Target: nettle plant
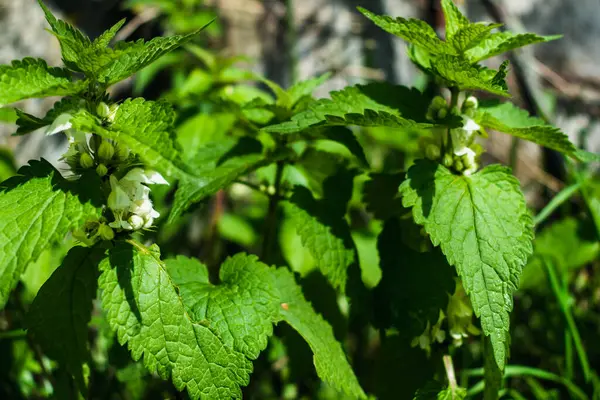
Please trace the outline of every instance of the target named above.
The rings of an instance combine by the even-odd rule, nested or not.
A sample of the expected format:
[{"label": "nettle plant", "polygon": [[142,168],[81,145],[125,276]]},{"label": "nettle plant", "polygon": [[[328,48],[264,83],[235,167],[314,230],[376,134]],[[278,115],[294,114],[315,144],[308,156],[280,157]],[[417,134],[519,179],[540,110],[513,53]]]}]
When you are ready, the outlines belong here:
[{"label": "nettle plant", "polygon": [[[41,128],[48,134],[66,133],[70,148],[61,158],[69,168],[62,173],[45,160],[32,161],[0,186],[0,307],[5,305],[28,264],[36,260],[44,250],[71,235],[78,242],[39,291],[25,318],[29,336],[72,377],[74,389],[86,393],[89,356],[87,328],[98,292],[105,317],[122,345],[126,343],[134,360],[142,359],[146,368],[195,398],[219,399],[240,398],[258,356],[267,346],[275,325],[285,321],[304,338],[312,350],[317,374],[325,383],[353,398],[367,398],[331,326],[306,300],[289,267],[268,267],[273,251],[278,208],[292,221],[303,245],[331,286],[349,301],[351,325],[371,325],[379,330],[382,342],[401,336],[430,353],[432,343],[444,340],[446,326],[457,347],[464,338],[480,334],[472,315],[479,317],[484,338],[485,397],[497,398],[509,350],[509,316],[522,269],[532,251],[533,223],[518,181],[505,166],[480,164],[486,129],[503,132],[547,147],[573,158],[590,159],[595,156],[576,149],[561,131],[508,102],[479,101],[473,94],[476,90],[508,98],[506,61],[495,71],[479,62],[522,46],[557,38],[495,31],[500,24],[470,23],[450,0],[441,1],[446,19],[445,42],[423,21],[362,13],[383,29],[408,41],[410,58],[450,95],[431,97],[417,90],[385,83],[357,85],[332,93],[330,99],[313,100],[311,93],[327,76],[296,84],[287,90],[265,79],[276,98],[258,97],[249,102],[233,101],[228,106],[246,130],[192,150],[180,147],[174,136],[176,113],[167,102],[136,98],[114,103],[107,94],[108,87],[126,78],[191,40],[199,31],[187,35],[111,44],[123,20],[93,41],[71,25],[56,19],[41,2],[52,31],[60,42],[65,68],[50,67],[42,60],[28,58],[0,68],[0,105],[31,98],[64,95],[42,119],[17,110],[18,136]],[[261,256],[238,253],[223,261],[216,282],[198,259],[181,256],[163,259],[159,247],[143,237],[180,219],[190,207],[236,182],[245,184],[269,198]],[[347,126],[405,128],[419,132],[422,154],[407,171],[372,171],[360,141]],[[347,214],[356,176],[368,176],[361,199],[374,218],[385,222],[377,240],[382,279],[373,291],[365,288]],[[464,398],[466,390],[457,386],[449,367],[446,384],[432,382],[416,393],[416,398]],[[316,184],[295,184],[285,169],[319,165],[326,157],[329,168],[318,171]],[[167,220],[155,209],[151,196],[154,185],[170,185],[174,193]],[[312,146],[319,141],[337,142],[347,148],[348,157],[332,157]],[[269,186],[252,184],[252,173],[268,165],[274,169]]]}]

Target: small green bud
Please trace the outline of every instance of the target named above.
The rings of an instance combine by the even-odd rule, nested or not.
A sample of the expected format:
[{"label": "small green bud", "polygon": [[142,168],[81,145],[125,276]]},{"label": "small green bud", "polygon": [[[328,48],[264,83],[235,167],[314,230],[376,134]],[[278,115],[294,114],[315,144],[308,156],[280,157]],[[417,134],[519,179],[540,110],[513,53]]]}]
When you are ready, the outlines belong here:
[{"label": "small green bud", "polygon": [[453,165],[454,169],[458,172],[462,172],[465,168],[463,163],[460,158],[456,158],[454,161]]},{"label": "small green bud", "polygon": [[114,232],[111,227],[105,224],[100,224],[99,228],[98,229],[98,235],[104,240],[110,240],[114,239]]},{"label": "small green bud", "polygon": [[447,107],[447,103],[445,99],[441,96],[435,96],[433,100],[432,99],[431,107],[437,110],[442,109]]},{"label": "small green bud", "polygon": [[110,113],[110,109],[108,105],[104,102],[100,102],[97,107],[96,111],[98,116],[103,119],[108,118],[108,117]]},{"label": "small green bud", "polygon": [[132,214],[128,220],[129,224],[131,225],[133,230],[138,230],[142,228],[144,226],[145,222],[143,218],[135,214]]},{"label": "small green bud", "polygon": [[111,104],[109,108],[109,112],[107,118],[110,122],[114,122],[114,121],[117,111],[119,108],[118,104]]},{"label": "small green bud", "polygon": [[448,154],[445,154],[443,158],[443,165],[448,168],[452,166],[454,162],[452,155]]},{"label": "small green bud", "polygon": [[92,135],[92,136],[90,139],[89,144],[92,151],[97,152],[97,151],[100,146],[102,142],[102,137],[101,137],[97,135]]},{"label": "small green bud", "polygon": [[443,109],[438,110],[437,114],[437,118],[440,119],[444,119],[447,115],[447,109],[445,108],[441,108]]},{"label": "small green bud", "polygon": [[104,177],[108,172],[108,171],[107,167],[103,164],[101,162],[96,168],[96,172],[100,177]]},{"label": "small green bud", "polygon": [[469,108],[473,109],[477,109],[478,105],[478,101],[476,97],[472,96],[469,96],[463,103],[463,110],[469,109]]},{"label": "small green bud", "polygon": [[109,161],[112,159],[115,152],[114,146],[110,143],[108,141],[104,140],[98,149],[98,154],[101,159],[105,161]]},{"label": "small green bud", "polygon": [[433,160],[438,160],[441,154],[440,148],[437,145],[433,144],[428,144],[425,150],[425,155],[428,159]]},{"label": "small green bud", "polygon": [[82,168],[87,169],[93,167],[94,163],[94,161],[88,152],[81,154],[81,156],[79,162],[79,163]]},{"label": "small green bud", "polygon": [[130,152],[129,148],[124,145],[117,145],[116,148],[116,158],[120,161],[125,161],[129,158]]}]

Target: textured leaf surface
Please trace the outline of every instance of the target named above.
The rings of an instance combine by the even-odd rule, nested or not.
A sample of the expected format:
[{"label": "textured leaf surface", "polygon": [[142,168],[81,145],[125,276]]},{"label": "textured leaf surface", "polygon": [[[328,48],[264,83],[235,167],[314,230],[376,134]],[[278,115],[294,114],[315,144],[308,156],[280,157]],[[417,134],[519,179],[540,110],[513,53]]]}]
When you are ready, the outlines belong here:
[{"label": "textured leaf surface", "polygon": [[[325,275],[333,287],[345,291],[348,269],[356,260],[356,252],[348,225],[344,218],[347,203],[336,204],[328,203],[324,200],[315,200],[307,188],[300,186],[296,186],[293,194],[289,201],[285,203],[286,212],[291,218],[302,241],[302,245],[309,250],[321,272]],[[329,198],[325,193],[325,199]]]},{"label": "textured leaf surface", "polygon": [[465,17],[454,3],[453,0],[442,0],[441,3],[445,21],[445,25],[446,35],[448,41],[452,40],[452,37],[462,28],[469,26],[472,23]]},{"label": "textured leaf surface", "polygon": [[200,321],[196,321],[187,313],[183,302],[169,276],[156,246],[149,249],[135,243],[120,242],[109,252],[109,257],[101,264],[102,274],[99,281],[102,292],[102,303],[110,325],[114,329],[121,344],[127,343],[134,360],[142,359],[149,371],[157,373],[166,380],[170,375],[177,390],[187,389],[191,399],[224,399],[241,398],[240,386],[248,384],[252,366],[250,361],[242,354],[225,345],[222,340]]},{"label": "textured leaf surface", "polygon": [[456,54],[456,50],[451,46],[439,39],[432,27],[427,22],[416,19],[407,19],[400,17],[395,19],[388,16],[379,16],[359,6],[358,10],[369,19],[382,29],[426,50],[432,54]]},{"label": "textured leaf surface", "polygon": [[82,105],[82,101],[79,99],[71,97],[65,97],[54,104],[52,109],[48,111],[43,118],[39,118],[17,109],[18,118],[16,122],[18,126],[16,134],[26,134],[46,126],[51,125],[58,116],[63,113],[75,113]]},{"label": "textured leaf surface", "polygon": [[425,114],[428,105],[429,99],[418,90],[384,83],[372,83],[365,85],[359,85],[348,87],[340,91],[331,93],[331,99],[321,99],[309,105],[307,110],[293,116],[291,121],[263,128],[268,132],[291,134],[313,127],[327,125],[349,125],[401,127],[412,126],[428,127],[432,125],[426,121]]},{"label": "textured leaf surface", "polygon": [[55,67],[49,67],[43,59],[26,58],[19,61],[13,61],[11,65],[0,65],[0,106],[26,99],[31,98],[54,96],[64,96],[74,94],[79,92],[85,87],[85,83],[79,82],[71,82],[70,76],[69,72],[64,69]]},{"label": "textured leaf surface", "polygon": [[469,177],[454,175],[444,167],[430,161],[420,160],[408,170],[407,179],[400,187],[404,206],[413,208],[413,215],[416,222],[424,226],[434,245],[440,245],[450,265],[455,265],[473,305],[476,315],[480,317],[484,333],[491,338],[496,361],[502,369],[506,358],[506,340],[509,323],[509,313],[512,308],[512,294],[518,286],[522,269],[532,251],[533,223],[517,181],[506,167],[495,165],[489,166]]},{"label": "textured leaf surface", "polygon": [[385,220],[393,216],[401,214],[407,211],[402,205],[402,201],[398,192],[398,188],[403,180],[405,175],[402,173],[391,174],[383,173],[371,173],[369,176],[370,179],[364,184],[362,200],[365,204],[368,211],[373,213],[374,217],[378,219]]},{"label": "textured leaf surface", "polygon": [[295,281],[293,274],[288,269],[280,268],[274,272],[277,286],[280,294],[281,306],[279,310],[281,319],[287,323],[303,337],[312,349],[314,356],[314,363],[318,374],[321,379],[339,391],[347,393],[358,398],[366,397],[348,361],[340,343],[336,341],[331,326],[318,314],[314,310],[311,304],[305,300],[300,287]]},{"label": "textured leaf surface", "polygon": [[467,394],[467,390],[461,387],[456,387],[454,388],[442,386],[439,382],[435,381],[431,381],[422,388],[418,389],[413,399],[414,400],[462,400],[466,398]]},{"label": "textured leaf surface", "polygon": [[446,309],[450,295],[455,292],[454,270],[446,261],[443,255],[438,249],[426,252],[419,252],[403,244],[403,236],[408,234],[402,229],[398,219],[388,219],[385,224],[383,229],[378,238],[377,244],[382,272],[382,279],[375,290],[375,295],[377,303],[376,312],[381,328],[394,327],[411,338],[421,335],[429,322],[433,326],[438,320],[440,310]]},{"label": "textured leaf surface", "polygon": [[230,347],[252,359],[256,359],[261,351],[266,348],[268,337],[273,334],[272,324],[278,319],[279,297],[272,272],[268,266],[258,261],[255,255],[238,254],[227,259],[221,266],[219,286],[209,283],[207,267],[196,260],[181,256],[165,261],[170,276],[177,287],[184,304],[195,321],[203,321],[215,335],[219,337],[226,346]]},{"label": "textured leaf surface", "polygon": [[489,35],[492,30],[501,26],[503,24],[493,24],[473,23],[458,30],[448,41],[461,54],[480,43],[485,38]]},{"label": "textured leaf surface", "polygon": [[49,246],[62,240],[71,229],[78,227],[90,219],[99,217],[103,201],[100,189],[101,185],[96,174],[85,177],[87,185],[83,190],[77,182],[66,181],[46,160],[31,161],[29,165],[21,168],[18,175],[0,184],[0,307],[4,307],[11,289],[15,286],[28,263],[35,261],[42,251]]},{"label": "textured leaf surface", "polygon": [[303,132],[301,136],[303,138],[329,140],[336,142],[346,147],[352,155],[354,155],[362,167],[368,167],[369,165],[363,148],[352,130],[346,127],[338,126],[333,126],[331,127],[320,127]]},{"label": "textured leaf surface", "polygon": [[502,70],[498,71],[491,70],[484,67],[470,65],[462,56],[441,55],[431,60],[431,72],[435,75],[441,77],[449,87],[456,87],[462,90],[480,90],[507,97],[510,97],[506,84],[504,81],[505,71]]},{"label": "textured leaf surface", "polygon": [[479,115],[476,121],[483,127],[506,133],[538,144],[565,154],[571,155],[575,153],[576,149],[565,134],[560,129],[547,124],[542,120],[538,118],[529,116],[528,112],[520,108],[509,102],[486,106],[479,107]]},{"label": "textured leaf surface", "polygon": [[41,346],[46,355],[57,361],[71,373],[75,378],[80,390],[85,388],[82,366],[89,359],[88,342],[88,324],[91,318],[92,302],[96,295],[98,274],[98,265],[106,252],[102,249],[87,248],[78,246],[72,248],[59,266],[41,288],[31,306],[27,315],[26,323],[29,332]]},{"label": "textured leaf surface", "polygon": [[531,44],[547,42],[561,38],[561,35],[541,36],[531,33],[517,34],[510,32],[496,32],[487,37],[476,46],[468,50],[466,53],[472,63],[476,62]]},{"label": "textured leaf surface", "polygon": [[297,83],[291,86],[287,91],[290,97],[290,101],[293,106],[299,101],[305,96],[311,96],[314,90],[325,83],[329,79],[331,75],[330,73],[325,73],[318,77],[310,79],[305,80]]}]

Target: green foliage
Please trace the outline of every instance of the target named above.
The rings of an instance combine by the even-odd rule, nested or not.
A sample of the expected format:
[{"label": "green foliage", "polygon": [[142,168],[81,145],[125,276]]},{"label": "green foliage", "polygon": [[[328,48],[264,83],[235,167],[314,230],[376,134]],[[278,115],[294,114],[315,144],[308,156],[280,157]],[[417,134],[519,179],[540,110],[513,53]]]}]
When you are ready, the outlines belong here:
[{"label": "green foliage", "polygon": [[82,104],[81,100],[75,97],[65,97],[54,104],[52,109],[49,110],[43,118],[38,118],[34,116],[17,109],[18,118],[16,121],[18,128],[16,134],[27,134],[43,127],[49,126],[57,117],[63,113],[73,113],[79,110]]},{"label": "green foliage", "polygon": [[92,302],[96,295],[98,274],[98,265],[105,253],[104,249],[80,247],[73,247],[60,265],[41,288],[30,308],[27,317],[27,324],[29,332],[42,347],[45,353],[57,361],[69,371],[74,376],[80,390],[85,391],[82,363],[89,359],[87,326],[90,320],[92,311]]},{"label": "green foliage", "polygon": [[531,33],[518,34],[510,32],[498,32],[490,35],[483,40],[479,45],[470,49],[465,53],[471,62],[477,62],[522,47],[533,44],[546,42],[558,39],[563,35],[541,36]]},{"label": "green foliage", "polygon": [[96,180],[93,176],[87,177],[89,185],[84,186],[64,179],[46,160],[31,161],[29,165],[21,168],[18,175],[0,184],[0,234],[2,238],[0,256],[0,306],[4,306],[11,291],[15,286],[28,263],[35,261],[45,248],[62,240],[69,231],[82,225],[89,219],[99,216],[103,199],[98,191],[99,183],[93,184]]},{"label": "green foliage", "polygon": [[413,207],[413,215],[416,222],[424,226],[434,245],[440,245],[450,264],[455,265],[473,305],[476,314],[480,317],[484,333],[491,338],[495,359],[501,370],[505,366],[509,312],[513,309],[512,294],[517,288],[522,269],[532,251],[533,225],[517,180],[511,175],[509,169],[496,165],[489,166],[471,177],[457,176],[444,167],[428,161],[418,161],[408,172],[408,179],[400,186],[404,207]]},{"label": "green foliage", "polygon": [[503,96],[509,97],[507,85],[504,79],[506,75],[506,64],[503,64],[498,72],[484,67],[469,64],[463,57],[458,56],[444,55],[431,60],[430,65],[430,70],[432,74],[439,76],[446,85],[450,87],[455,87],[461,90],[480,90]]},{"label": "green foliage", "polygon": [[453,388],[449,387],[445,387],[436,381],[432,381],[422,388],[417,391],[413,400],[462,400],[466,398],[467,394],[466,389],[459,387],[455,387]]}]

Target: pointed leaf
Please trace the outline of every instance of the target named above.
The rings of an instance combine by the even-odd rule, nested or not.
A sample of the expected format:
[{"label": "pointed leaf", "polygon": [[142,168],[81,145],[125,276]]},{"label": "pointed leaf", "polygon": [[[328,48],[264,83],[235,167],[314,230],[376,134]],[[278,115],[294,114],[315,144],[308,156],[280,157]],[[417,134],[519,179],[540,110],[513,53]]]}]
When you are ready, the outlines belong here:
[{"label": "pointed leaf", "polygon": [[573,155],[576,151],[574,145],[570,142],[568,137],[558,128],[547,124],[542,120],[538,118],[529,116],[528,112],[520,108],[509,102],[492,104],[491,106],[483,105],[478,109],[479,113],[476,120],[483,127],[506,133],[516,137],[530,141],[568,155]]},{"label": "pointed leaf", "polygon": [[509,313],[512,309],[512,293],[517,289],[522,269],[532,251],[533,223],[517,181],[507,168],[497,165],[491,165],[471,176],[456,176],[444,167],[431,161],[419,160],[409,169],[406,181],[400,186],[404,207],[413,207],[413,215],[416,222],[424,226],[434,245],[440,245],[450,264],[455,265],[473,305],[476,315],[480,317],[484,333],[490,336],[497,364],[503,369],[506,358],[506,345],[509,322]]},{"label": "pointed leaf", "polygon": [[17,283],[27,264],[36,260],[43,250],[49,246],[62,240],[69,231],[82,225],[88,220],[100,217],[103,201],[100,181],[96,173],[80,178],[86,180],[85,188],[77,182],[67,181],[46,160],[41,161],[31,161],[29,165],[21,168],[18,175],[0,184],[0,308],[4,306],[11,291]]},{"label": "pointed leaf", "polygon": [[510,97],[506,83],[504,82],[505,70],[496,71],[483,67],[470,65],[464,58],[458,56],[442,55],[431,60],[431,73],[442,78],[445,84],[450,87],[455,87],[461,90],[480,90],[507,97]]},{"label": "pointed leaf", "polygon": [[165,379],[170,377],[178,390],[186,389],[192,399],[208,398],[215,399],[242,399],[240,387],[248,383],[252,365],[244,355],[225,345],[222,340],[200,321],[196,321],[187,313],[183,302],[169,276],[156,246],[148,248],[134,242],[120,242],[110,251],[109,256],[101,265],[102,274],[99,281],[102,292],[102,303],[110,326],[116,331],[119,342],[128,346],[134,360],[142,358],[147,369]]},{"label": "pointed leaf", "polygon": [[16,122],[18,126],[16,134],[21,135],[29,133],[46,126],[51,125],[58,116],[64,113],[70,113],[72,114],[76,112],[82,107],[83,103],[81,99],[73,97],[65,97],[54,104],[52,109],[48,111],[43,118],[38,118],[34,116],[17,109],[18,118]]},{"label": "pointed leaf", "polygon": [[340,91],[331,93],[331,99],[321,99],[309,105],[307,111],[294,115],[290,121],[264,128],[268,132],[287,134],[300,132],[306,129],[321,126],[350,125],[402,127],[408,126],[423,127],[429,127],[433,126],[426,120],[425,115],[430,99],[417,90],[385,83],[372,83],[365,85],[359,85],[348,87]]},{"label": "pointed leaf", "polygon": [[115,36],[125,23],[127,19],[122,19],[119,21],[109,29],[101,34],[98,38],[95,39],[92,45],[97,48],[104,48],[108,47],[110,43]]},{"label": "pointed leaf", "polygon": [[0,65],[0,106],[30,98],[34,98],[54,96],[65,96],[75,94],[80,92],[86,87],[86,83],[81,81],[72,83],[69,71],[64,69],[55,67],[49,67],[43,59],[26,58],[19,61],[13,61],[11,65]]},{"label": "pointed leaf", "polygon": [[489,35],[492,30],[503,25],[501,24],[493,24],[473,23],[460,29],[447,41],[454,46],[459,53],[463,53],[469,49],[470,49],[478,44]]},{"label": "pointed leaf", "polygon": [[531,33],[518,34],[510,32],[500,32],[491,34],[476,46],[468,50],[466,54],[469,58],[471,63],[473,63],[531,44],[547,42],[561,38],[563,35],[541,36]]},{"label": "pointed leaf", "polygon": [[280,318],[297,331],[308,343],[314,354],[313,358],[317,373],[321,379],[336,389],[361,399],[366,397],[348,361],[340,343],[336,341],[331,326],[318,314],[314,310],[310,303],[305,300],[300,287],[295,281],[293,274],[288,269],[280,268],[274,272],[280,295],[281,304],[280,309]]},{"label": "pointed leaf", "polygon": [[214,285],[209,282],[207,268],[197,260],[181,256],[174,259],[164,260],[174,284],[179,288],[179,293],[192,318],[196,321],[205,321],[207,326],[226,345],[254,360],[267,347],[267,340],[273,333],[272,325],[278,318],[279,310],[279,296],[271,269],[266,265],[258,261],[258,257],[240,253],[225,260],[220,269],[220,284]]},{"label": "pointed leaf", "polygon": [[40,289],[27,314],[26,324],[29,332],[41,346],[45,354],[55,360],[69,371],[75,378],[80,390],[85,390],[82,364],[88,361],[89,357],[88,342],[88,324],[91,318],[92,308],[92,302],[96,295],[98,274],[98,266],[105,253],[104,249],[80,247],[78,246],[71,249],[64,259],[62,263]]},{"label": "pointed leaf", "polygon": [[441,3],[442,9],[444,14],[445,22],[446,37],[449,42],[453,37],[459,30],[468,26],[472,23],[464,16],[452,0],[442,0]]},{"label": "pointed leaf", "polygon": [[320,86],[331,77],[331,73],[325,73],[318,77],[298,82],[289,88],[288,91],[290,97],[290,101],[293,106],[305,96],[311,96],[314,90]]},{"label": "pointed leaf", "polygon": [[407,41],[424,49],[433,54],[457,54],[455,49],[447,43],[440,40],[431,26],[424,21],[416,19],[407,19],[399,17],[395,19],[388,16],[379,16],[359,6],[358,10],[382,29]]}]

